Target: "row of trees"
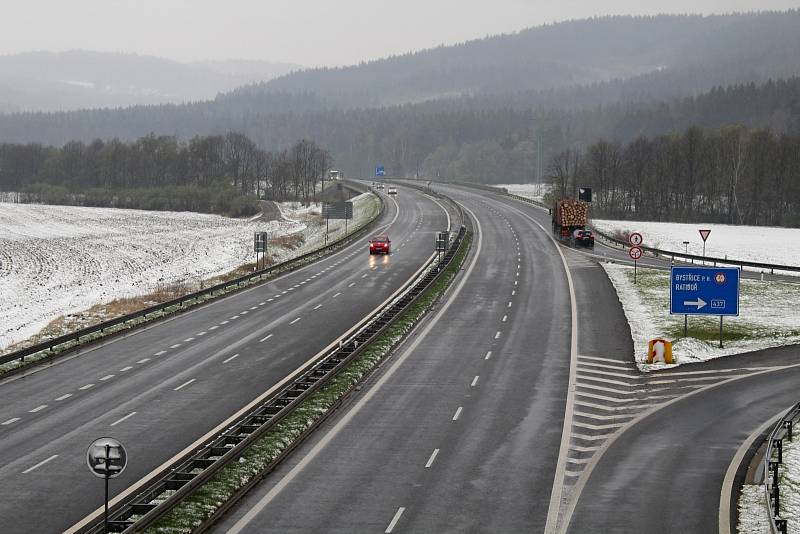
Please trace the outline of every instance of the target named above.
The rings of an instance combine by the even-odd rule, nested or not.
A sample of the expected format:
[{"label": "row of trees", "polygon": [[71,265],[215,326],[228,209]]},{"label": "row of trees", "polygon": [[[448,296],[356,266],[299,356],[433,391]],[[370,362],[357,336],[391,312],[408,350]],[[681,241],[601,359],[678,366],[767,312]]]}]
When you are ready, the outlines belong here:
[{"label": "row of trees", "polygon": [[653,138],[641,137],[627,144],[605,141],[594,142],[584,150],[568,149],[557,154],[549,163],[548,172],[555,196],[575,196],[578,186],[593,187],[593,206],[595,216],[681,222],[722,222],[732,224],[787,226],[800,226],[800,135],[776,134],[767,129],[748,129],[739,125],[713,130],[691,127],[681,134],[657,136]]},{"label": "row of trees", "polygon": [[[59,148],[37,144],[0,144],[0,191],[28,192],[23,198],[38,200],[111,205],[122,205],[147,208],[164,205],[153,197],[158,189],[171,188],[173,194],[186,198],[186,206],[204,206],[198,211],[220,211],[215,202],[198,202],[198,197],[209,197],[213,192],[229,199],[230,193],[221,194],[220,187],[230,187],[238,195],[252,198],[243,211],[252,211],[258,198],[279,200],[311,198],[331,164],[331,155],[311,141],[301,140],[285,150],[267,151],[260,149],[248,136],[233,132],[227,134],[193,138],[185,144],[172,136],[150,135],[129,143],[116,139],[106,142],[99,139],[87,144],[74,140]],[[125,191],[128,202],[121,200],[120,191]],[[153,194],[144,194],[140,190],[152,190]]]}]

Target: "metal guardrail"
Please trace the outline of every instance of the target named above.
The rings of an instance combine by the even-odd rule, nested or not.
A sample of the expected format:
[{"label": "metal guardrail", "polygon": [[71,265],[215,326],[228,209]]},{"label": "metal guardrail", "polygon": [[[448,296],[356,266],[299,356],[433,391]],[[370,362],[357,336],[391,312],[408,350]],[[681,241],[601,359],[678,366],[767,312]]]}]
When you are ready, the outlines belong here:
[{"label": "metal guardrail", "polygon": [[[138,533],[151,526],[231,462],[237,461],[250,445],[263,436],[312,394],[330,381],[368,346],[370,342],[382,333],[429,287],[442,275],[443,269],[434,269],[435,258],[431,257],[421,270],[422,274],[408,281],[384,307],[362,320],[363,326],[336,347],[301,371],[295,379],[274,396],[252,410],[211,441],[185,456],[163,471],[156,481],[131,498],[116,505],[109,510],[109,530],[113,532]],[[460,247],[467,230],[462,224],[440,265],[448,266]],[[96,534],[103,532],[104,526],[101,518],[79,532]],[[287,447],[264,471],[269,471],[282,460],[292,447]]]},{"label": "metal guardrail", "polygon": [[767,446],[764,458],[764,489],[770,523],[770,531],[774,534],[787,534],[787,519],[780,519],[780,503],[779,469],[783,462],[783,443],[785,439],[792,441],[793,437],[793,430],[796,423],[800,422],[800,402],[792,407],[788,413],[775,425],[767,440]]},{"label": "metal guardrail", "polygon": [[[721,265],[731,265],[765,270],[769,270],[771,275],[776,270],[792,272],[800,272],[800,266],[792,266],[772,264],[724,258],[719,258],[689,254],[663,250],[645,246],[640,246],[643,250],[652,254],[658,257],[669,257],[673,263],[677,257],[689,262],[710,263],[714,266]],[[630,248],[629,244],[606,234],[594,228],[594,232],[603,238],[623,248]]]},{"label": "metal guardrail", "polygon": [[[714,266],[723,265],[729,265],[767,270],[772,274],[777,270],[791,272],[800,272],[800,266],[791,266],[724,258],[709,257],[664,250],[645,246],[639,246],[645,251],[659,257],[669,257],[674,264],[676,257],[692,263],[699,262],[709,263]],[[509,193],[505,189],[485,185],[460,182],[448,182],[454,185],[469,187],[490,191],[510,197],[523,202],[538,206],[544,209],[550,209],[543,203],[532,199]],[[630,248],[630,244],[601,232],[597,228],[593,228],[594,232],[604,239],[618,245],[623,249]]]},{"label": "metal guardrail", "polygon": [[[66,344],[76,343],[60,353],[54,353],[44,361],[48,361],[84,344],[87,340],[80,339],[98,333],[103,334],[105,330],[140,318],[153,319],[147,317],[177,306],[182,310],[197,304],[199,299],[217,297],[271,278],[273,274],[291,270],[293,264],[301,264],[314,257],[323,256],[366,233],[376,222],[384,210],[383,200],[377,195],[382,203],[377,217],[360,228],[323,247],[261,270],[167,301],[138,311],[35,344],[31,346],[0,356],[0,365],[19,359],[22,363],[27,356],[47,351],[52,351]],[[358,183],[358,188],[348,184],[353,190],[364,192],[371,190]]]}]

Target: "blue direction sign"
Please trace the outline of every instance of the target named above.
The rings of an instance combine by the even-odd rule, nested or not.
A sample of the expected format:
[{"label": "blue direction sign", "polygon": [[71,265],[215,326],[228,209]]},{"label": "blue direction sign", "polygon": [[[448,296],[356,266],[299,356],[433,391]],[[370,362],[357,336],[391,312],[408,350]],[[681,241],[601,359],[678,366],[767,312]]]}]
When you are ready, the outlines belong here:
[{"label": "blue direction sign", "polygon": [[381,177],[386,175],[385,169],[383,165],[379,166],[376,166],[375,171],[375,176],[377,177]]},{"label": "blue direction sign", "polygon": [[739,305],[740,269],[727,267],[701,267],[673,266],[671,269],[670,314],[733,316],[739,316]]}]

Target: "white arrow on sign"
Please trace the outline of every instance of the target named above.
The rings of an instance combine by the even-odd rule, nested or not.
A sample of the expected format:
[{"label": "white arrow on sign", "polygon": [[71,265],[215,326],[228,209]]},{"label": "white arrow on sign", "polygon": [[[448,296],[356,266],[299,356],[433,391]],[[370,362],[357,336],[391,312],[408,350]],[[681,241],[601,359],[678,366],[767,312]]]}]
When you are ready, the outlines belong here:
[{"label": "white arrow on sign", "polygon": [[698,297],[696,301],[684,301],[683,304],[685,306],[696,306],[697,310],[701,309],[706,306],[707,303],[702,299]]}]

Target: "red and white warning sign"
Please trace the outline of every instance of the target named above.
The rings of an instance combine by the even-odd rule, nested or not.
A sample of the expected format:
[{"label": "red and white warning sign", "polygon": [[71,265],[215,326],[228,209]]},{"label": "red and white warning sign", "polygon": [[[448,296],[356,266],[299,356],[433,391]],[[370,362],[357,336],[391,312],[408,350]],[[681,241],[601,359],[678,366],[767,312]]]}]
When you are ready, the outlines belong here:
[{"label": "red and white warning sign", "polygon": [[699,232],[704,243],[707,240],[712,230],[708,229],[700,229]]},{"label": "red and white warning sign", "polygon": [[637,232],[634,232],[629,235],[629,240],[630,244],[637,247],[641,245],[643,242],[643,235]]},{"label": "red and white warning sign", "polygon": [[643,254],[643,252],[641,248],[637,246],[636,246],[629,248],[629,255],[633,260],[637,260],[641,258]]}]

